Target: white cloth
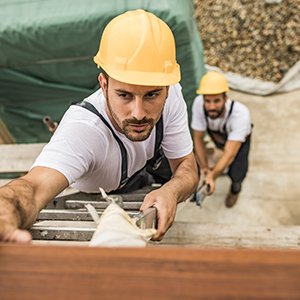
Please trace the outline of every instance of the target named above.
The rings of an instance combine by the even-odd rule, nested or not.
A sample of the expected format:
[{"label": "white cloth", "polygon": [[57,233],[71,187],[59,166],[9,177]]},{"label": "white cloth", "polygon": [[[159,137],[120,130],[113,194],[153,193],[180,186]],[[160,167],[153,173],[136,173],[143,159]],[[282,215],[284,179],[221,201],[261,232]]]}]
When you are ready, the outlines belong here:
[{"label": "white cloth", "polygon": [[143,247],[147,246],[147,243],[156,232],[156,229],[152,228],[144,229],[140,229],[136,224],[136,220],[130,218],[126,212],[115,203],[111,203],[104,211],[101,217],[97,222],[97,227],[95,232],[89,244],[91,246],[114,247]]},{"label": "white cloth", "polygon": [[[39,166],[52,168],[62,173],[67,179],[69,183],[79,190],[85,192],[99,192],[99,186],[103,187],[106,192],[114,190],[118,188],[121,176],[121,153],[118,144],[115,140],[110,131],[97,115],[81,107],[73,105],[67,111],[63,117],[56,131],[49,142],[45,147],[34,163],[32,167]],[[175,159],[183,157],[192,152],[193,146],[188,126],[186,105],[183,98],[180,84],[170,86],[168,97],[163,112],[164,135],[162,142],[162,147],[166,157],[170,159]],[[126,138],[126,136],[119,132],[114,130],[123,143],[127,151],[128,157],[128,175],[129,177],[144,166],[147,160],[153,157],[155,140],[155,128],[147,140],[140,142],[133,142]],[[99,90],[84,100],[93,104],[108,122],[113,127],[106,113],[106,100],[100,88]]]},{"label": "white cloth", "polygon": [[[223,132],[223,127],[225,122],[227,119],[226,129],[228,136],[227,140],[234,141],[238,141],[245,142],[246,138],[251,132],[251,119],[249,109],[243,104],[239,102],[235,101],[231,114],[228,119],[227,118],[232,101],[233,100],[227,99],[225,106],[225,113],[224,117],[215,119],[208,118],[208,123],[211,130]],[[207,131],[207,125],[204,111],[203,102],[203,96],[199,94],[194,100],[192,108],[192,117],[191,126],[193,130],[200,131]]]}]

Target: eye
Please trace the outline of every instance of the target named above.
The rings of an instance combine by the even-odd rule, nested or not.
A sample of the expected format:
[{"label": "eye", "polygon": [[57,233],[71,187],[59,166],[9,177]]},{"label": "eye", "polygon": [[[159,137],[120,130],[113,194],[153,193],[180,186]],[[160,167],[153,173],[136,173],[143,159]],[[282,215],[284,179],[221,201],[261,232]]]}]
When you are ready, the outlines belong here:
[{"label": "eye", "polygon": [[132,97],[132,95],[128,93],[117,93],[117,95],[121,98],[125,100],[130,100]]},{"label": "eye", "polygon": [[146,94],[145,97],[147,99],[154,99],[159,96],[160,93],[158,92],[150,92]]}]

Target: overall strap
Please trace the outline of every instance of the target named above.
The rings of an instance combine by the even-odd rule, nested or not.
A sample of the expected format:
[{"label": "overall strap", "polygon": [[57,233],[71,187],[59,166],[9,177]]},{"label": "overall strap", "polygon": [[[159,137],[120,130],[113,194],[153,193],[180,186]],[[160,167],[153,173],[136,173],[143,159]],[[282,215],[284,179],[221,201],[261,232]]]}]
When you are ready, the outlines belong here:
[{"label": "overall strap", "polygon": [[226,131],[226,128],[227,122],[233,110],[234,102],[236,101],[232,101],[231,104],[228,115],[225,122],[223,126],[223,130],[227,135]]},{"label": "overall strap", "polygon": [[75,104],[84,108],[97,115],[103,122],[111,132],[113,136],[117,142],[119,146],[121,153],[122,164],[121,169],[121,176],[120,187],[124,186],[127,183],[128,179],[127,168],[128,170],[127,157],[127,151],[124,145],[105,118],[101,115],[101,114],[91,103],[82,101],[84,102],[82,102]]},{"label": "overall strap", "polygon": [[159,151],[163,137],[163,119],[162,114],[159,120],[156,125],[156,134],[155,141],[154,156]]},{"label": "overall strap", "polygon": [[[116,134],[110,125],[107,121],[102,115],[91,103],[82,101],[84,102],[77,103],[75,104],[82,107],[97,115],[103,122],[111,132],[118,144],[121,152],[121,157],[122,161],[121,166],[122,171],[121,172],[121,180],[118,189],[120,189],[125,186],[130,179],[128,176],[128,168],[127,155],[127,151],[124,145],[120,139]],[[163,120],[162,115],[156,125],[156,134],[155,141],[154,156],[146,162],[145,166],[149,164],[152,164],[156,162],[160,153],[160,147],[163,137]],[[139,170],[131,176],[131,178],[135,177],[141,170]]]},{"label": "overall strap", "polygon": [[[226,125],[229,118],[233,110],[234,102],[236,101],[232,101],[230,107],[229,112],[223,126],[223,130],[226,134]],[[207,126],[208,130],[209,129],[208,116],[208,115],[205,109],[204,108],[204,113]]]}]

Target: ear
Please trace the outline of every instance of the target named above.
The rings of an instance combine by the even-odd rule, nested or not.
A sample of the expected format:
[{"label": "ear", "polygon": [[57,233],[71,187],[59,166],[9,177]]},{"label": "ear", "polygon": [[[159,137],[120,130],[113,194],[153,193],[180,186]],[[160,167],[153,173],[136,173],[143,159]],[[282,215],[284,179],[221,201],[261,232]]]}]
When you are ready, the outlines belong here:
[{"label": "ear", "polygon": [[227,102],[225,101],[229,98],[228,97],[226,93],[223,93],[223,98],[225,102]]},{"label": "ear", "polygon": [[103,73],[100,73],[98,77],[98,80],[103,93],[104,93],[104,95],[107,99],[107,80],[104,75]]}]

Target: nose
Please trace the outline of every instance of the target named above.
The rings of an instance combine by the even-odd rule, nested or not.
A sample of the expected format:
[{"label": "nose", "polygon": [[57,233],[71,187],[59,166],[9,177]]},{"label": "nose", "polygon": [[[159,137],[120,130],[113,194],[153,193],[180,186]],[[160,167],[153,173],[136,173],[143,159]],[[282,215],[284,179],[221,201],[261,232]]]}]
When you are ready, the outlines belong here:
[{"label": "nose", "polygon": [[145,116],[146,118],[146,112],[144,107],[144,103],[142,98],[137,97],[133,102],[132,113],[132,117],[136,118],[138,120],[142,120]]},{"label": "nose", "polygon": [[216,108],[216,106],[214,102],[209,102],[208,105],[208,110],[215,110]]}]

